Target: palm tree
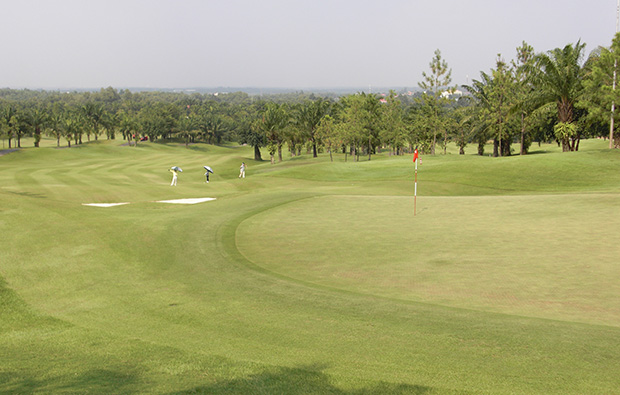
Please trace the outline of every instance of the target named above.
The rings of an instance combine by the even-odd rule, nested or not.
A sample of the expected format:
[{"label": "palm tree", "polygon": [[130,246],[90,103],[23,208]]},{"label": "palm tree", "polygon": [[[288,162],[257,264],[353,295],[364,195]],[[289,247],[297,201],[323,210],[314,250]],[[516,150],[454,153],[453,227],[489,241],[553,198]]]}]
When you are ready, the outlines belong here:
[{"label": "palm tree", "polygon": [[[557,104],[558,123],[571,124],[574,120],[574,112],[575,104],[582,94],[584,89],[582,83],[584,71],[581,65],[585,44],[578,41],[575,45],[569,44],[562,49],[558,48],[536,56],[534,69],[532,71],[532,81],[536,94],[533,101],[537,109],[549,103]],[[565,127],[561,126],[557,129],[565,132],[570,130],[577,131],[572,135],[564,133],[557,138],[562,143],[563,151],[573,151],[577,149],[580,134],[575,127]]]},{"label": "palm tree", "polygon": [[30,131],[30,125],[28,117],[28,113],[22,110],[18,112],[14,118],[14,126],[13,126],[17,143],[17,148],[21,148],[21,139],[26,133]]},{"label": "palm tree", "polygon": [[88,128],[87,133],[88,140],[90,141],[90,135],[91,129],[94,133],[95,140],[98,140],[99,130],[100,127],[104,122],[105,111],[101,105],[92,102],[88,102],[81,107],[82,112],[84,116],[87,121],[92,127],[92,129]]},{"label": "palm tree", "polygon": [[497,60],[497,67],[491,74],[481,73],[481,80],[474,79],[472,85],[466,87],[475,99],[480,109],[481,120],[478,130],[479,136],[485,136],[489,134],[494,138],[494,157],[508,155],[510,155],[510,134],[507,126],[513,99],[512,95],[513,73],[500,56]]},{"label": "palm tree", "polygon": [[187,149],[191,137],[193,141],[193,138],[198,128],[198,122],[192,114],[188,116],[182,117],[178,123],[178,128],[180,136],[181,134],[185,139],[185,144]]},{"label": "palm tree", "polygon": [[224,134],[227,130],[220,116],[215,115],[210,112],[202,112],[198,117],[198,126],[203,137],[205,142],[209,144],[220,144]]},{"label": "palm tree", "polygon": [[221,144],[222,139],[227,131],[226,125],[220,117],[214,116],[210,123],[211,129],[211,133],[210,137],[211,137],[216,141],[210,143],[217,144]]},{"label": "palm tree", "polygon": [[454,110],[451,115],[455,132],[454,140],[459,148],[459,155],[465,155],[465,148],[472,138],[474,131],[474,121],[475,110],[473,106],[467,106],[463,107],[460,107]]},{"label": "palm tree", "polygon": [[243,108],[235,117],[237,139],[239,144],[248,144],[254,148],[254,161],[262,161],[261,148],[265,143],[265,137],[261,132],[258,124],[260,121],[258,118],[258,113],[262,111],[266,105],[265,101],[259,100]]},{"label": "palm tree", "polygon": [[306,102],[299,107],[296,118],[296,122],[301,130],[306,134],[307,138],[311,141],[313,149],[313,157],[318,157],[317,148],[317,143],[316,132],[319,124],[324,116],[328,114],[330,107],[330,102],[322,99]]},{"label": "palm tree", "polygon": [[106,130],[107,139],[115,139],[115,132],[120,123],[120,119],[116,113],[110,112],[106,112],[104,111],[102,119],[100,120],[101,124]]},{"label": "palm tree", "polygon": [[134,146],[138,147],[137,146],[140,136],[135,133],[137,122],[135,116],[129,113],[124,110],[120,110],[118,114],[117,113],[119,131],[128,142],[128,145],[131,146],[131,141],[134,140]]},{"label": "palm tree", "polygon": [[56,137],[57,143],[57,147],[60,147],[60,139],[62,136],[62,131],[63,111],[60,106],[54,106],[49,116],[49,121],[50,133]]},{"label": "palm tree", "polygon": [[81,114],[74,111],[66,111],[63,117],[61,126],[63,131],[63,134],[67,142],[67,146],[71,148],[71,141],[74,137],[77,145],[78,141],[78,137],[81,133]]},{"label": "palm tree", "polygon": [[277,149],[279,156],[279,161],[282,161],[281,147],[284,139],[284,135],[283,131],[289,121],[287,112],[284,106],[279,104],[269,102],[262,112],[262,119],[258,121],[257,127],[264,135],[268,143],[269,152],[271,157],[271,164],[275,164],[274,156]]},{"label": "palm tree", "polygon": [[15,129],[16,129],[18,121],[17,116],[17,111],[13,105],[7,104],[2,110],[0,114],[0,118],[2,118],[3,122],[6,126],[7,130],[8,143],[8,147],[11,148],[11,144]]},{"label": "palm tree", "polygon": [[48,121],[48,117],[47,112],[39,108],[34,108],[36,109],[30,111],[27,116],[26,121],[31,128],[34,132],[34,146],[38,148],[41,138],[41,133]]}]

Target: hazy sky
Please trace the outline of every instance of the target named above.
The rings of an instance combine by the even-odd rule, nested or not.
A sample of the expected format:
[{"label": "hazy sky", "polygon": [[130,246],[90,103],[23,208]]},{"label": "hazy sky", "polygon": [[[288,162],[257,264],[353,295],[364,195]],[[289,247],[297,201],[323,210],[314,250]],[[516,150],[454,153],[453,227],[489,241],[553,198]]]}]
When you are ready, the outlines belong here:
[{"label": "hazy sky", "polygon": [[498,52],[507,60],[513,59],[518,46],[525,41],[541,52],[581,40],[587,44],[586,54],[599,45],[610,46],[616,27],[616,0],[253,0],[0,0],[0,87],[53,89],[57,88],[146,87],[173,88],[204,87],[283,87],[300,89],[335,87],[416,87],[437,48],[452,69],[453,83],[463,84],[494,67]]}]

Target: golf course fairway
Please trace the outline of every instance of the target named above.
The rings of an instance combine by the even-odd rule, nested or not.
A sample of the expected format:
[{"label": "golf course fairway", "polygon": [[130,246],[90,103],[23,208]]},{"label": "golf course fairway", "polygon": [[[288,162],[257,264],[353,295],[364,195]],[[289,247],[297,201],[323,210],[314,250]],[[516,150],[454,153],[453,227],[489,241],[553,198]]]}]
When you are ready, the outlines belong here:
[{"label": "golf course fairway", "polygon": [[[453,154],[420,157],[416,213],[413,209],[413,167],[410,156],[379,154],[358,163],[337,155],[286,157],[283,162],[253,161],[253,147],[146,143],[131,148],[111,139],[60,150],[44,139],[42,148],[26,148],[0,156],[0,327],[0,393],[416,394],[619,393],[620,333],[620,247],[615,240],[620,224],[620,153],[601,140],[582,141],[579,152],[563,153],[554,145],[534,146],[531,155],[496,158]],[[170,166],[179,166],[178,186],[170,187]],[[204,165],[214,168],[210,183],[204,183]],[[238,178],[240,162],[247,163],[246,179]]]}]

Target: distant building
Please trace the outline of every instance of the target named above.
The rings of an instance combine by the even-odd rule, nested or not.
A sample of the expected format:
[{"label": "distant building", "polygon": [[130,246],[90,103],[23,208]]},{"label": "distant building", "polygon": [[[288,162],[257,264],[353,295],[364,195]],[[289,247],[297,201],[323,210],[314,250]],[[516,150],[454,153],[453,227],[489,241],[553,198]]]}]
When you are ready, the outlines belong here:
[{"label": "distant building", "polygon": [[463,92],[457,89],[456,89],[452,91],[445,91],[441,93],[441,97],[444,98],[451,98],[457,96],[459,97],[463,95]]}]

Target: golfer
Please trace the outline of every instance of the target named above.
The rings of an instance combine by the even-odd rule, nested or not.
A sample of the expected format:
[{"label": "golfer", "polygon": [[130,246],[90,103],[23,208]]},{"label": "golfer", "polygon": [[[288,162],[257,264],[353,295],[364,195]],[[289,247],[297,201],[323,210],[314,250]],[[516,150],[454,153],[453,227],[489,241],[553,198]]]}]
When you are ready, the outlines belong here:
[{"label": "golfer", "polygon": [[177,170],[173,168],[169,169],[169,171],[171,171],[173,175],[171,185],[169,186],[177,186],[177,182],[178,174]]},{"label": "golfer", "polygon": [[245,172],[246,166],[244,162],[243,161],[240,167],[240,171],[239,178],[245,178]]},{"label": "golfer", "polygon": [[209,166],[203,166],[203,167],[206,171],[204,175],[205,175],[206,179],[205,183],[209,183],[209,173],[214,173],[213,169]]}]

